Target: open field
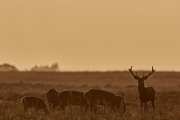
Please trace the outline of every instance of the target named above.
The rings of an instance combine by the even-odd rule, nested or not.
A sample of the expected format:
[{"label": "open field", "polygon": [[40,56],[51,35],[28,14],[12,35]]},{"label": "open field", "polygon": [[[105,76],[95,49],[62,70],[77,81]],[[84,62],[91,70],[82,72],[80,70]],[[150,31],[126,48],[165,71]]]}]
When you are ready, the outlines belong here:
[{"label": "open field", "polygon": [[[180,120],[180,72],[156,72],[145,81],[145,85],[148,86],[148,85],[153,86],[156,91],[155,104],[155,111],[152,110],[151,103],[148,103],[148,110],[141,112],[140,109],[139,95],[137,86],[137,82],[130,73],[125,71],[126,72],[50,72],[0,72],[0,119],[3,120],[39,120],[57,120],[61,119],[68,120],[128,120],[153,120]],[[117,112],[113,112],[109,109],[105,109],[103,108],[95,114],[91,112],[84,113],[86,112],[78,107],[68,107],[65,111],[59,110],[50,110],[48,115],[44,115],[43,111],[35,111],[31,109],[24,113],[22,104],[20,103],[20,99],[24,96],[32,96],[39,97],[43,99],[47,106],[46,93],[50,88],[53,88],[60,92],[63,90],[74,90],[85,91],[91,88],[103,89],[114,93],[115,94],[120,94],[125,95],[125,100],[127,105],[127,109],[126,113]],[[138,72],[140,77],[143,73]]]}]

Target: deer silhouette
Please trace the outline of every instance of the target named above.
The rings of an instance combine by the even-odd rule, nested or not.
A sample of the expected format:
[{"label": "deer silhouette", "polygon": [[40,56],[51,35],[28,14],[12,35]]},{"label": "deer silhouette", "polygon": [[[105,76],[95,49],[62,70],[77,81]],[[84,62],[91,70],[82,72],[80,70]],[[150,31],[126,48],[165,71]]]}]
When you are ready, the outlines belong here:
[{"label": "deer silhouette", "polygon": [[147,102],[151,101],[152,103],[153,111],[154,109],[154,105],[155,95],[155,91],[152,87],[148,86],[150,87],[145,87],[144,84],[144,80],[147,80],[150,75],[156,71],[153,69],[153,65],[152,67],[152,71],[148,73],[150,74],[146,75],[145,77],[143,72],[143,77],[141,78],[137,75],[137,71],[135,76],[134,73],[132,71],[132,65],[131,68],[129,70],[132,75],[133,75],[135,80],[138,80],[138,90],[140,95],[139,98],[141,102],[141,110],[142,112],[143,104],[144,102],[144,109],[147,109]]}]

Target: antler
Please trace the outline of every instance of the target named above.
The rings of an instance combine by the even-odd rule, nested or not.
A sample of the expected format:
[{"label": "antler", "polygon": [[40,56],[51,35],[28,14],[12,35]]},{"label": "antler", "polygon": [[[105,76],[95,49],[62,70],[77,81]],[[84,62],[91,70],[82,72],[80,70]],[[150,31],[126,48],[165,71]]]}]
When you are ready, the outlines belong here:
[{"label": "antler", "polygon": [[144,77],[144,72],[143,75],[144,80],[148,78],[151,74],[155,72],[154,68],[153,70],[153,65],[152,67],[152,71],[150,72],[149,70],[149,74],[145,76]]},{"label": "antler", "polygon": [[155,72],[154,68],[153,70],[153,66],[152,65],[152,70],[153,71],[149,72],[148,76],[147,74],[145,77],[143,72],[143,77],[141,78],[137,75],[137,71],[135,76],[134,73],[132,71],[132,65],[131,68],[129,68],[130,73],[134,76],[134,79],[139,80],[146,80],[151,74]]},{"label": "antler", "polygon": [[131,68],[129,68],[130,73],[135,77],[133,78],[137,80],[140,79],[138,75],[137,76],[137,71],[135,76],[134,73],[132,71],[132,65]]}]

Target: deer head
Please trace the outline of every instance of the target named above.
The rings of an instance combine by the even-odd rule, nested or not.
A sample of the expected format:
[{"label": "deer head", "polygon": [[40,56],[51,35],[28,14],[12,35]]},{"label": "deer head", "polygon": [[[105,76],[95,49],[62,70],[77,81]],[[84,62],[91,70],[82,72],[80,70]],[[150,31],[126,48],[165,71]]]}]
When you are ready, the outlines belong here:
[{"label": "deer head", "polygon": [[154,70],[152,65],[152,69],[151,73],[150,71],[148,75],[144,76],[144,71],[143,73],[143,77],[141,78],[137,75],[137,71],[136,74],[136,76],[132,71],[132,65],[131,68],[129,68],[130,73],[133,75],[135,80],[138,80],[138,84],[141,85],[145,84],[144,83],[144,79],[145,81],[151,74],[155,72],[155,70]]}]

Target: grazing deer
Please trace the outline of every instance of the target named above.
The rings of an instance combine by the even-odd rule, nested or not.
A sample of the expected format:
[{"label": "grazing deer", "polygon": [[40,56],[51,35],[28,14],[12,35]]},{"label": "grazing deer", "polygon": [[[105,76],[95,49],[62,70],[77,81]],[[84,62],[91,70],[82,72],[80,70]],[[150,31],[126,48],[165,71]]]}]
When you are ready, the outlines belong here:
[{"label": "grazing deer", "polygon": [[59,100],[60,106],[64,111],[64,108],[69,105],[72,105],[81,106],[83,109],[84,107],[86,112],[88,109],[88,105],[87,100],[84,96],[84,93],[82,92],[69,90],[67,91],[63,91],[57,95]]},{"label": "grazing deer", "polygon": [[146,75],[145,77],[143,72],[143,76],[141,79],[137,74],[137,72],[135,76],[132,71],[132,65],[131,68],[129,70],[132,75],[133,75],[135,80],[138,80],[138,89],[140,96],[139,96],[141,103],[141,110],[142,112],[143,103],[145,104],[144,107],[144,109],[147,108],[147,102],[151,101],[152,103],[153,111],[154,109],[154,104],[155,94],[155,90],[151,87],[145,87],[144,84],[144,80],[148,79],[148,78],[151,74],[155,72],[154,68],[153,70],[153,65],[152,67],[152,71],[148,73],[150,74]]},{"label": "grazing deer", "polygon": [[26,111],[26,109],[31,108],[35,108],[36,110],[43,109],[43,111],[47,114],[48,111],[46,106],[42,99],[34,97],[26,97],[26,96],[22,98],[21,101],[24,107],[24,111]]},{"label": "grazing deer", "polygon": [[57,94],[59,93],[55,90],[53,89],[49,89],[51,90],[48,90],[47,94],[47,98],[49,105],[49,107],[54,109],[55,106],[59,106],[59,100]]},{"label": "grazing deer", "polygon": [[115,110],[115,108],[120,108],[118,102],[118,101],[114,94],[110,92],[102,90],[96,89],[91,89],[87,91],[84,94],[84,95],[88,100],[90,110],[96,112],[97,110],[98,105],[105,105],[109,106],[112,110]]}]

